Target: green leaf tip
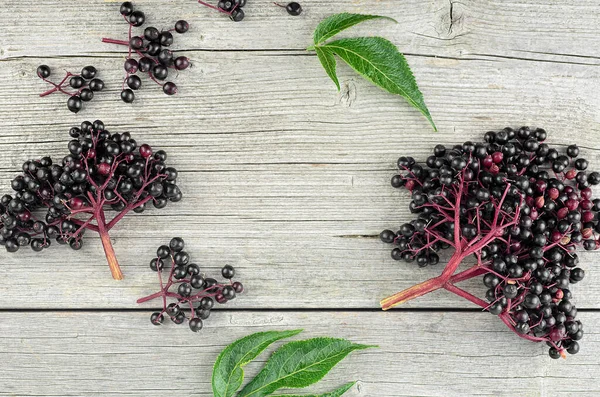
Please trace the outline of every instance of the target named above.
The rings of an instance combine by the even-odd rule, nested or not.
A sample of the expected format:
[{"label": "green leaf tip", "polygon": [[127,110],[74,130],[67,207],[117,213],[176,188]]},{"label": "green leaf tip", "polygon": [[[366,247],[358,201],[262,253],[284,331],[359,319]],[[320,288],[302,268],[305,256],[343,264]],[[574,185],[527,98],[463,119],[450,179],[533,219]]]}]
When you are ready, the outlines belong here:
[{"label": "green leaf tip", "polygon": [[337,87],[338,91],[340,91],[340,85],[336,73],[336,61],[332,51],[326,48],[320,47],[316,47],[315,49],[318,57],[327,74],[333,81]]},{"label": "green leaf tip", "polygon": [[336,40],[320,47],[330,50],[344,60],[348,65],[365,78],[386,91],[403,97],[423,114],[431,124],[435,132],[437,130],[410,68],[404,56],[400,53],[395,45],[388,40],[380,37],[360,37]]},{"label": "green leaf tip", "polygon": [[269,395],[282,388],[304,388],[319,381],[340,361],[353,351],[371,348],[372,346],[353,343],[344,339],[326,338],[322,337],[307,340],[290,342],[284,345],[272,354],[262,371],[239,392],[238,397],[263,397]]},{"label": "green leaf tip", "polygon": [[317,45],[334,36],[342,31],[360,23],[372,19],[383,19],[390,20],[397,23],[397,21],[389,17],[384,16],[363,14],[343,13],[335,14],[321,21],[317,27],[313,35],[314,44]]}]

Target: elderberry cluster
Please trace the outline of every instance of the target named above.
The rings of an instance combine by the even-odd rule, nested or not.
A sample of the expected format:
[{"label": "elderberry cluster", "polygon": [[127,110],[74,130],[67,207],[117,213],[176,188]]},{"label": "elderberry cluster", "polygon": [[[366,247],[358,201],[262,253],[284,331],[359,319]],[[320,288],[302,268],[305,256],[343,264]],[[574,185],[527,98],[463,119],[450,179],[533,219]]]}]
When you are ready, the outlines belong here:
[{"label": "elderberry cluster", "polygon": [[[547,134],[544,129],[521,128],[487,132],[482,143],[467,142],[450,148],[438,144],[424,165],[417,164],[412,157],[400,157],[397,164],[401,172],[392,178],[392,187],[404,187],[411,192],[410,210],[418,218],[401,226],[397,232],[385,229],[380,236],[382,241],[394,245],[392,259],[415,263],[422,267],[439,263],[439,250],[454,247],[455,253],[446,268],[451,273],[443,280],[443,284],[429,290],[423,285],[424,294],[436,288],[445,288],[485,308],[491,313],[499,316],[506,325],[525,339],[545,342],[550,346],[549,355],[556,359],[566,352],[576,355],[583,332],[569,286],[582,280],[586,273],[578,265],[577,247],[581,246],[586,250],[594,250],[600,247],[599,199],[592,199],[591,186],[600,184],[600,173],[588,171],[588,160],[579,157],[579,148],[575,145],[567,146],[566,151],[551,147],[545,142]],[[487,289],[487,303],[456,287],[454,283],[481,275]],[[453,274],[459,263],[466,255],[473,255],[478,263],[466,272]],[[398,302],[421,295],[409,290],[399,294]]]},{"label": "elderberry cluster", "polygon": [[[72,113],[77,113],[83,108],[83,102],[90,102],[94,97],[94,92],[98,92],[104,90],[104,83],[101,79],[96,78],[97,70],[94,66],[85,66],[82,70],[80,74],[74,74],[67,72],[63,80],[58,83],[54,83],[48,80],[51,75],[51,70],[49,66],[45,65],[40,65],[37,69],[37,75],[44,81],[52,85],[53,88],[41,94],[40,98],[49,95],[55,92],[59,92],[68,95],[67,107]],[[70,87],[77,91],[72,92],[66,91],[63,87],[66,83],[68,79]]]},{"label": "elderberry cluster", "polygon": [[[219,283],[215,278],[209,278],[202,274],[199,265],[190,262],[190,255],[184,250],[185,246],[183,239],[176,237],[170,241],[169,245],[163,245],[158,248],[156,257],[150,261],[150,269],[158,273],[161,290],[144,298],[139,299],[138,304],[158,298],[163,298],[163,309],[159,312],[153,312],[150,319],[153,325],[162,325],[165,313],[175,324],[182,324],[187,317],[191,331],[197,332],[202,329],[204,320],[208,319],[216,300],[217,304],[224,304],[233,299],[245,289],[240,282],[233,282],[232,278],[236,275],[233,267],[229,265],[224,266],[221,271],[222,276],[227,279],[228,283]],[[163,270],[168,270],[169,274],[167,280],[163,282],[162,275]],[[173,298],[177,301],[167,304],[167,298]],[[165,269],[165,264],[168,260],[170,268]],[[189,317],[184,313],[189,308]]]},{"label": "elderberry cluster", "polygon": [[[154,152],[149,145],[137,143],[128,132],[110,133],[99,119],[93,122],[85,121],[78,127],[71,128],[69,134],[72,140],[68,144],[68,154],[55,163],[49,156],[25,162],[22,167],[23,172],[12,180],[13,195],[5,195],[0,200],[0,243],[10,252],[16,252],[20,246],[30,245],[35,252],[50,246],[53,240],[77,250],[81,248],[83,236],[86,230],[98,232],[101,236],[113,275],[122,277],[118,268],[107,233],[122,217],[132,210],[137,213],[143,212],[150,201],[157,208],[164,208],[168,203],[180,201],[183,195],[176,183],[178,174],[176,169],[166,165],[167,153],[161,150]],[[107,220],[105,213],[108,208],[118,213],[112,220]]]},{"label": "elderberry cluster", "polygon": [[151,80],[162,87],[163,91],[166,95],[173,95],[177,93],[178,89],[175,83],[169,81],[163,83],[169,75],[169,69],[180,71],[188,68],[190,64],[189,59],[184,56],[176,57],[170,47],[174,40],[173,31],[182,34],[188,31],[189,27],[188,21],[180,20],[176,22],[174,28],[164,31],[160,31],[155,27],[146,27],[142,36],[132,36],[132,27],[142,27],[145,21],[145,15],[142,11],[134,10],[132,2],[123,2],[120,7],[120,12],[129,26],[128,41],[103,38],[103,42],[127,46],[129,50],[124,65],[126,75],[124,79],[120,98],[127,103],[132,103],[135,98],[134,92],[141,88],[143,82],[136,72],[147,73]]}]

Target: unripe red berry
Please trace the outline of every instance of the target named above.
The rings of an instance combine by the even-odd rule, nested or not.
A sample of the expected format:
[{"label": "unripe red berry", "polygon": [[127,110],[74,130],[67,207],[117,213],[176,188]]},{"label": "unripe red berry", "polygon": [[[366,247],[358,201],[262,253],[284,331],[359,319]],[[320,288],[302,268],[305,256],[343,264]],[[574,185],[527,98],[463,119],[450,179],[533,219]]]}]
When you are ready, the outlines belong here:
[{"label": "unripe red berry", "polygon": [[80,209],[84,206],[84,202],[81,198],[75,197],[69,201],[69,205],[71,209],[75,210],[79,210]]},{"label": "unripe red berry", "polygon": [[584,211],[582,214],[582,221],[585,223],[591,222],[593,221],[595,217],[593,212],[589,211]]},{"label": "unripe red berry", "polygon": [[492,154],[492,159],[495,164],[499,164],[502,162],[503,158],[503,153],[501,152],[496,152]]},{"label": "unripe red berry", "polygon": [[485,168],[489,168],[492,166],[493,162],[492,156],[488,155],[482,161],[482,166]]},{"label": "unripe red berry", "polygon": [[105,176],[110,174],[111,166],[107,163],[100,163],[98,166],[98,173]]},{"label": "unripe red berry", "polygon": [[563,207],[557,211],[557,215],[558,219],[564,219],[567,215],[569,211],[569,210],[567,207]]},{"label": "unripe red berry", "polygon": [[581,198],[587,199],[587,200],[591,199],[592,195],[592,189],[590,188],[586,188],[582,190],[581,190],[580,194]]},{"label": "unripe red berry", "polygon": [[545,200],[543,196],[538,196],[535,200],[535,205],[536,207],[541,209],[544,205],[545,204]]},{"label": "unripe red berry", "polygon": [[143,158],[147,158],[151,156],[153,152],[150,146],[146,144],[144,144],[140,146],[139,150],[140,154]]}]

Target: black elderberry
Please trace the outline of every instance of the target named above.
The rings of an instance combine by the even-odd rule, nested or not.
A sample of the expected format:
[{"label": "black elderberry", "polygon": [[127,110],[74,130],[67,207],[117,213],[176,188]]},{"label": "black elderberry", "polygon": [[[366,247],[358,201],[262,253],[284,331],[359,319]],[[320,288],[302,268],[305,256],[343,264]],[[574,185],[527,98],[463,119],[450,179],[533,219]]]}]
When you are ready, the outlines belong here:
[{"label": "black elderberry", "polygon": [[203,325],[203,323],[201,319],[199,318],[194,318],[189,321],[189,325],[190,329],[194,332],[198,332],[202,329]]},{"label": "black elderberry", "polygon": [[125,89],[121,91],[121,99],[126,103],[131,103],[134,101],[135,97],[135,96],[132,90],[130,89]]},{"label": "black elderberry", "polygon": [[154,77],[158,80],[163,80],[167,78],[168,74],[168,70],[165,66],[161,65],[155,65],[152,70],[152,73]]},{"label": "black elderberry", "polygon": [[121,15],[126,16],[130,16],[133,11],[133,6],[132,2],[123,2],[120,7],[120,11]]},{"label": "black elderberry", "polygon": [[137,90],[141,87],[142,83],[140,78],[136,75],[132,75],[127,78],[126,83],[129,88],[133,90]]},{"label": "black elderberry", "polygon": [[41,78],[45,79],[49,77],[51,75],[51,71],[48,65],[39,65],[37,69],[37,75]]},{"label": "black elderberry", "polygon": [[160,32],[159,40],[161,45],[164,46],[170,46],[173,42],[173,36],[170,32],[166,31],[161,33]]},{"label": "black elderberry", "polygon": [[85,81],[82,77],[78,76],[73,76],[69,81],[70,86],[77,89],[82,87],[85,83]]},{"label": "black elderberry", "polygon": [[104,89],[104,82],[101,80],[97,78],[95,78],[91,80],[89,84],[89,87],[91,90],[96,92],[101,91]]},{"label": "black elderberry", "polygon": [[287,4],[285,8],[288,13],[289,14],[293,16],[297,16],[301,14],[302,12],[302,8],[300,4],[296,2],[291,2]]},{"label": "black elderberry", "polygon": [[151,323],[155,325],[160,325],[162,324],[164,320],[164,316],[160,313],[158,312],[154,312],[156,313],[152,313],[151,318]]},{"label": "black elderberry", "polygon": [[69,97],[67,101],[67,106],[70,111],[74,113],[78,113],[82,108],[83,104],[81,98],[78,96],[74,95],[74,96]]},{"label": "black elderberry", "polygon": [[163,92],[168,95],[173,95],[177,93],[177,87],[174,83],[170,82],[168,82],[163,85]]},{"label": "black elderberry", "polygon": [[93,99],[94,95],[93,91],[92,90],[88,88],[85,88],[81,90],[79,95],[81,100],[85,102],[91,101]]},{"label": "black elderberry", "polygon": [[129,16],[129,23],[133,26],[138,27],[143,25],[145,21],[145,14],[141,11],[136,10],[132,12]]},{"label": "black elderberry", "polygon": [[235,271],[233,267],[229,265],[225,265],[222,269],[222,271],[221,272],[223,277],[227,279],[232,279],[235,275]]},{"label": "black elderberry", "polygon": [[178,33],[182,34],[188,31],[189,29],[189,25],[187,21],[183,20],[180,20],[176,22],[175,27],[175,31]]},{"label": "black elderberry", "polygon": [[213,299],[208,297],[205,297],[201,299],[200,303],[200,307],[203,309],[208,310],[212,309],[214,305],[214,301]]}]

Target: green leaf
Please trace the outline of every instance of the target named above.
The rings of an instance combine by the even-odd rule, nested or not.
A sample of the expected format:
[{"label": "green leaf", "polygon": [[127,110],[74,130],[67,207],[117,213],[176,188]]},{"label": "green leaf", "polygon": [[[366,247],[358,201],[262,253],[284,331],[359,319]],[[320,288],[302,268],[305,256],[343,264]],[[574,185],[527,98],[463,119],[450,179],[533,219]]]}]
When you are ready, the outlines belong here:
[{"label": "green leaf", "polygon": [[243,388],[237,397],[261,397],[269,395],[281,388],[303,388],[319,381],[340,361],[353,351],[365,349],[375,346],[356,344],[344,339],[322,338],[315,338],[310,340],[291,342],[286,344],[277,350],[271,357],[261,372]]},{"label": "green leaf", "polygon": [[356,14],[346,13],[339,13],[341,14],[336,14],[329,17],[320,22],[315,31],[313,36],[315,45],[319,44],[339,33],[344,30],[364,21],[380,18],[398,22],[393,19],[388,17],[375,15]]},{"label": "green leaf", "polygon": [[356,382],[350,382],[331,392],[323,394],[317,395],[287,395],[273,396],[276,397],[339,397],[341,396],[353,386]]},{"label": "green leaf", "polygon": [[321,63],[325,69],[328,75],[333,81],[336,85],[339,92],[340,86],[336,73],[336,61],[332,51],[326,48],[319,47],[315,47],[316,52],[319,59]]},{"label": "green leaf", "polygon": [[331,50],[346,62],[352,68],[374,84],[391,93],[400,95],[416,108],[429,120],[435,131],[437,130],[410,68],[405,58],[392,42],[380,37],[360,37],[343,39],[327,43],[320,47]]},{"label": "green leaf", "polygon": [[244,377],[244,372],[242,367],[254,359],[271,344],[278,340],[294,336],[303,331],[301,330],[294,330],[290,331],[277,331],[261,332],[252,334],[240,339],[226,347],[221,353],[214,364],[212,380],[213,392],[215,397],[232,397],[242,384]]}]

